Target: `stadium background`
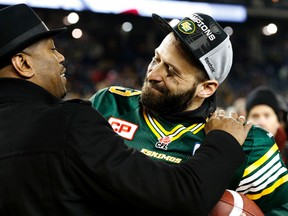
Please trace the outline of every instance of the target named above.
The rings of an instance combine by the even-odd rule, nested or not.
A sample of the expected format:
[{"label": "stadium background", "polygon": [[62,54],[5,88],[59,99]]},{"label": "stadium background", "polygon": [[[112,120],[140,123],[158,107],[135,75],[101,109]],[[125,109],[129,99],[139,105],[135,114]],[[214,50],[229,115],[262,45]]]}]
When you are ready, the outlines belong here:
[{"label": "stadium background", "polygon": [[[114,14],[98,13],[86,10],[77,12],[80,18],[78,22],[68,26],[68,31],[55,39],[58,50],[66,56],[67,76],[69,93],[66,98],[88,98],[99,89],[111,85],[118,85],[140,89],[147,66],[154,54],[154,50],[162,40],[164,35],[154,23],[151,17],[144,17],[131,13]],[[238,0],[225,0],[213,1],[200,1],[202,2],[232,4],[241,4],[247,9],[247,18],[245,22],[239,22],[219,21],[222,27],[230,26],[233,31],[231,36],[234,52],[234,61],[230,74],[218,91],[218,106],[226,108],[232,104],[235,99],[243,97],[252,89],[259,85],[265,84],[271,87],[288,101],[288,4],[288,0],[254,0],[250,1]],[[53,9],[33,7],[50,28],[63,26],[62,19],[74,10]],[[278,29],[277,33],[269,36],[262,34],[262,27],[274,22]],[[82,38],[76,39],[71,36],[71,31],[76,28],[80,28],[83,33]],[[129,32],[124,32],[121,27],[124,22],[130,22],[133,26],[133,30]],[[0,8],[8,5],[0,3]],[[120,5],[122,0],[118,0]]]}]

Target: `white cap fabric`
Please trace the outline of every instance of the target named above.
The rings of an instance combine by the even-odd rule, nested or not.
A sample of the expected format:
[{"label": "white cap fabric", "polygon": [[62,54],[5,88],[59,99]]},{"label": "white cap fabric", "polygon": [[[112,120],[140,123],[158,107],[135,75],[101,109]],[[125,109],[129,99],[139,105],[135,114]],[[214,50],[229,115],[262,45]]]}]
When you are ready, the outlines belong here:
[{"label": "white cap fabric", "polygon": [[176,36],[188,49],[192,53],[194,57],[199,60],[204,67],[208,75],[211,80],[217,80],[219,84],[223,82],[229,73],[232,66],[233,57],[233,53],[232,46],[229,36],[224,30],[213,18],[208,15],[200,13],[196,13],[191,15],[184,18],[180,21],[174,26],[170,26],[170,24],[157,14],[152,14],[154,21],[162,27],[162,29],[166,31],[166,33],[170,32],[174,32]]}]

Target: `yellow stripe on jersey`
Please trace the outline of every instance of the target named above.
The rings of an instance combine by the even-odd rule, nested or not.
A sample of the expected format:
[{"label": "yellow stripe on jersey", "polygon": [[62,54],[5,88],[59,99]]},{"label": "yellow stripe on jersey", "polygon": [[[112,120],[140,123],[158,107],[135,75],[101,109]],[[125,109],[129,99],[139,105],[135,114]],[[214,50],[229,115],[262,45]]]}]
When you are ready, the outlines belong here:
[{"label": "yellow stripe on jersey", "polygon": [[256,194],[246,194],[246,196],[252,200],[256,200],[262,197],[263,196],[271,193],[277,188],[284,183],[288,181],[288,174],[285,175],[278,180],[272,185],[269,187],[265,189],[260,193]]},{"label": "yellow stripe on jersey", "polygon": [[248,175],[258,168],[263,164],[277,151],[278,151],[278,147],[276,143],[269,149],[269,151],[258,160],[256,161],[251,165],[245,169],[243,177],[247,176]]},{"label": "yellow stripe on jersey", "polygon": [[166,131],[156,119],[150,116],[148,112],[143,111],[144,118],[147,124],[151,130],[155,135],[158,139],[165,136],[169,136],[171,139],[171,141],[173,141],[177,139],[184,133],[189,131],[184,126],[180,124],[175,127],[170,131]]},{"label": "yellow stripe on jersey", "polygon": [[149,113],[147,110],[143,109],[143,115],[146,123],[153,133],[157,138],[157,139],[165,137],[165,136],[170,138],[171,141],[177,140],[178,139],[184,134],[188,132],[192,132],[194,134],[198,133],[201,129],[203,129],[205,124],[201,123],[197,124],[194,124],[186,128],[186,127],[181,124],[180,124],[175,127],[170,131],[165,130],[161,124],[152,116],[151,117]]},{"label": "yellow stripe on jersey", "polygon": [[176,136],[173,134],[171,134],[175,136],[175,138],[173,138],[173,140],[178,139],[183,134],[187,132],[192,132],[194,134],[198,133],[204,126],[203,123],[198,123],[200,124],[194,124],[186,128],[182,125],[180,126],[182,126],[181,129],[182,131],[177,134]]},{"label": "yellow stripe on jersey", "polygon": [[197,130],[193,131],[193,134],[197,134],[198,132],[204,128],[205,124],[202,124]]},{"label": "yellow stripe on jersey", "polygon": [[154,128],[151,124],[150,121],[149,121],[146,113],[144,109],[143,114],[144,118],[146,122],[150,129],[153,133],[158,139],[162,137],[161,136]]},{"label": "yellow stripe on jersey", "polygon": [[[174,137],[176,138],[180,137],[182,134],[190,131],[194,134],[198,133],[200,130],[204,128],[205,124],[201,123],[197,124],[196,123],[186,128],[181,124],[180,124],[175,127],[170,131],[165,130],[159,122],[153,117],[151,117],[151,119],[158,128],[159,129],[167,136],[170,135],[174,135],[174,133],[178,135]],[[200,128],[197,128],[198,127]],[[180,131],[182,132],[179,132]]]},{"label": "yellow stripe on jersey", "polygon": [[271,160],[263,166],[261,166],[258,170],[248,177],[242,179],[238,186],[237,191],[237,192],[248,193],[246,192],[253,190],[254,193],[255,191],[254,190],[262,190],[263,185],[266,185],[270,183],[276,179],[285,172],[288,170],[284,167],[283,167],[280,161],[280,156],[279,154],[275,154]]},{"label": "yellow stripe on jersey", "polygon": [[129,89],[119,86],[111,86],[110,88],[109,86],[109,91],[111,92],[119,95],[128,97],[141,94],[141,91],[139,90]]},{"label": "yellow stripe on jersey", "polygon": [[180,124],[181,125],[178,125],[169,132],[165,130],[162,126],[156,119],[152,117],[153,122],[154,122],[161,131],[164,132],[165,135],[171,134],[178,130],[179,128],[184,127]]},{"label": "yellow stripe on jersey", "polygon": [[181,134],[183,134],[189,131],[189,130],[185,128],[186,129],[184,129],[179,133],[177,135],[173,137],[172,138],[173,141],[177,139],[183,135]]}]

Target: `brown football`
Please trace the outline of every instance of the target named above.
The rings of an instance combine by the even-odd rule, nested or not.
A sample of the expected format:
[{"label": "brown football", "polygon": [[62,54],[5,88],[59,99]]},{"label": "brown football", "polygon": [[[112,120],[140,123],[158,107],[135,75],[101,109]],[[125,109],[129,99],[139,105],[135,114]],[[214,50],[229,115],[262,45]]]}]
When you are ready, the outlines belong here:
[{"label": "brown football", "polygon": [[226,190],[220,200],[216,205],[211,211],[209,215],[210,216],[240,216],[241,212],[246,214],[246,216],[264,216],[264,214],[261,210],[256,204],[256,203],[251,200],[246,196],[245,195],[232,190]]}]

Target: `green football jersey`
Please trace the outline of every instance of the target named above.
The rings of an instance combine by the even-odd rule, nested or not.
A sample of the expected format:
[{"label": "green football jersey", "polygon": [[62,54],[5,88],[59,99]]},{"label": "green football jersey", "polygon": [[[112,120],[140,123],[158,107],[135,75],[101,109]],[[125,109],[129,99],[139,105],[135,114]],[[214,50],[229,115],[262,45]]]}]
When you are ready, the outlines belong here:
[{"label": "green football jersey", "polygon": [[[139,102],[141,91],[133,89],[116,86],[111,86],[100,91],[91,97],[92,105],[108,120],[115,132],[124,138],[127,145],[138,149],[143,153],[154,159],[176,164],[186,160],[197,154],[197,149],[203,141],[205,134],[203,129],[205,125],[205,121],[194,120],[190,125],[170,122],[158,116],[154,116],[149,110],[143,108]],[[247,195],[251,199],[257,203],[266,215],[288,215],[288,172],[283,162],[278,148],[272,135],[265,130],[259,127],[253,126],[251,129],[243,146],[242,146],[246,154],[246,160],[236,173],[228,188]]]}]

